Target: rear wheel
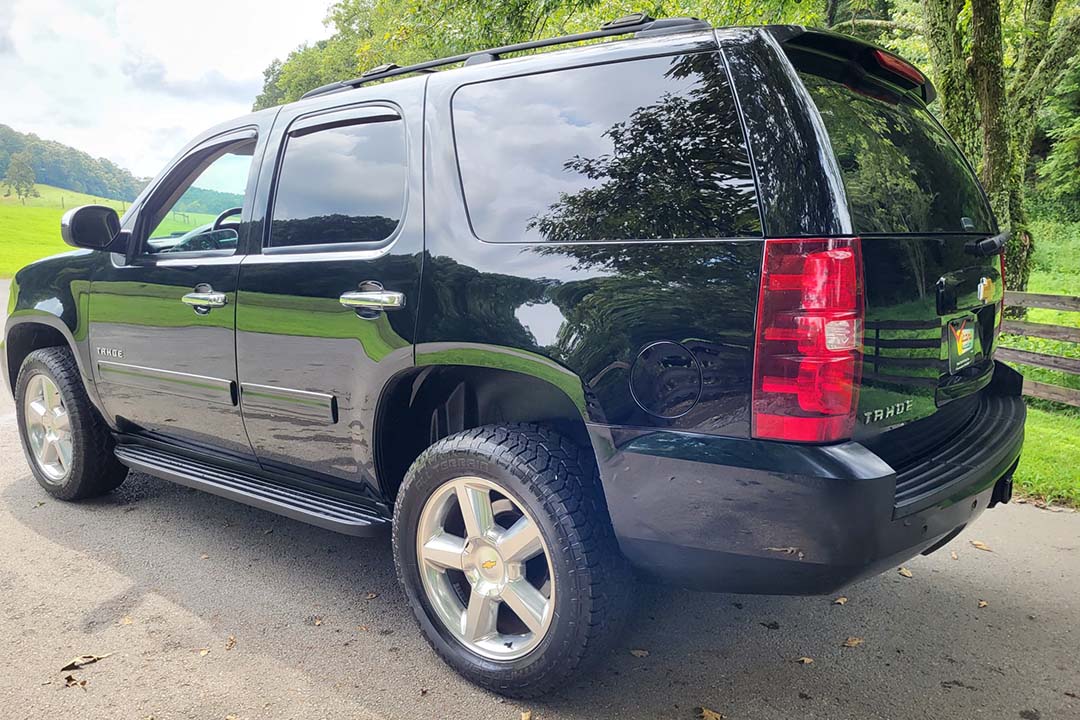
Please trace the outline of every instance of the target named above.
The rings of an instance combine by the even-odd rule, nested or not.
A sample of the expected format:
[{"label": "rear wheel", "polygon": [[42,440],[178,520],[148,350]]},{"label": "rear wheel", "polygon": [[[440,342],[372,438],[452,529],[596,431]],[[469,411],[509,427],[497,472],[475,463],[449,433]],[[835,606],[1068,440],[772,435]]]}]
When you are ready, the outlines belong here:
[{"label": "rear wheel", "polygon": [[21,366],[15,390],[18,423],[24,451],[32,471],[39,484],[54,497],[66,500],[75,500],[104,494],[118,487],[126,477],[127,469],[113,456],[113,441],[108,428],[89,400],[73,356],[67,348],[54,347],[37,350],[28,355]]},{"label": "rear wheel", "polygon": [[625,614],[627,570],[618,552],[592,458],[574,443],[546,428],[532,425],[476,428],[441,440],[422,454],[412,466],[398,496],[394,520],[394,551],[400,579],[424,633],[438,654],[466,678],[490,690],[515,697],[532,697],[551,691],[583,665],[599,657]]}]

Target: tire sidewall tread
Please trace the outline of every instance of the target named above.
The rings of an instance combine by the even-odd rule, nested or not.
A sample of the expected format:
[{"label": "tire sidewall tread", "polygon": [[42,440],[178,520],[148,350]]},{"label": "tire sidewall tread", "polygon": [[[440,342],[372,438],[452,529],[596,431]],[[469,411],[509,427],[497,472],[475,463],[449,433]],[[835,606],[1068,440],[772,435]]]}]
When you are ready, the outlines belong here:
[{"label": "tire sidewall tread", "polygon": [[[63,347],[48,347],[33,351],[24,360],[20,368],[14,394],[18,427],[25,457],[38,483],[52,496],[64,500],[78,500],[105,494],[117,488],[126,478],[127,470],[115,457],[113,436],[89,398],[80,371],[70,350]],[[45,476],[37,464],[29,445],[25,414],[25,395],[30,379],[39,374],[44,375],[52,380],[60,391],[68,416],[72,437],[72,467],[66,478],[60,483],[53,482]]]},{"label": "tire sidewall tread", "polygon": [[[542,425],[481,426],[440,440],[422,453],[409,471],[399,493],[394,512],[393,545],[398,575],[410,604],[429,643],[444,660],[471,681],[494,692],[518,698],[537,697],[564,685],[567,677],[602,657],[626,615],[629,575],[615,540],[592,455],[570,440]],[[448,479],[472,474],[497,483],[532,513],[550,550],[556,583],[556,613],[546,637],[527,656],[511,661],[487,660],[469,651],[437,621],[422,586],[415,549],[417,523],[421,509],[432,493]]]}]

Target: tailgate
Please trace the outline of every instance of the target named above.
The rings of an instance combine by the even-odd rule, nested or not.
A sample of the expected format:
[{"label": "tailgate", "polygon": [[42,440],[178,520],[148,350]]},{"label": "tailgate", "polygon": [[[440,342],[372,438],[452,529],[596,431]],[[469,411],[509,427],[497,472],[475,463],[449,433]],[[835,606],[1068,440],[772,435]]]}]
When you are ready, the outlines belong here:
[{"label": "tailgate", "polygon": [[922,442],[888,443],[890,460],[942,441],[969,423],[979,404],[973,396],[990,381],[1004,289],[1000,254],[986,254],[979,242],[997,234],[994,218],[969,162],[927,108],[917,91],[898,83],[887,73],[875,74],[866,54],[876,50],[844,40],[835,53],[830,51],[830,37],[784,44],[804,94],[818,114],[813,119],[832,152],[828,170],[841,180],[848,217],[842,220],[851,233],[861,237],[865,293],[865,350],[855,438],[870,440],[918,420],[922,431],[907,430],[908,438],[922,437]]}]

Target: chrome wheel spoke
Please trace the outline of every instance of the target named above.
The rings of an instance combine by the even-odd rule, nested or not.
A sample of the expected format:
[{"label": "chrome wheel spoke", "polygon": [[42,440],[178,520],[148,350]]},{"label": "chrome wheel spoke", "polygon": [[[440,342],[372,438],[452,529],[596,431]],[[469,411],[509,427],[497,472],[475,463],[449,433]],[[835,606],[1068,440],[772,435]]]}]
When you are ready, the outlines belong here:
[{"label": "chrome wheel spoke", "polygon": [[70,419],[68,413],[62,408],[61,408],[54,411],[53,426],[58,433],[65,434],[69,432],[70,428]]},{"label": "chrome wheel spoke", "polygon": [[496,543],[499,552],[503,559],[509,562],[524,562],[534,557],[543,551],[543,547],[538,526],[528,517],[523,515],[508,529],[502,532]]},{"label": "chrome wheel spoke", "polygon": [[34,423],[40,423],[48,411],[48,409],[40,398],[27,403],[27,419]]},{"label": "chrome wheel spoke", "polygon": [[499,603],[497,599],[475,591],[470,594],[469,602],[464,615],[462,632],[466,641],[475,643],[496,633],[496,628]]},{"label": "chrome wheel spoke", "polygon": [[461,512],[465,525],[467,535],[470,539],[486,536],[495,526],[494,516],[489,489],[472,485],[462,481],[455,488]]},{"label": "chrome wheel spoke", "polygon": [[62,438],[58,438],[55,442],[56,451],[58,463],[65,472],[70,468],[72,459],[72,448],[70,441],[66,441]]},{"label": "chrome wheel spoke", "polygon": [[426,563],[440,569],[447,569],[462,570],[463,564],[462,554],[465,548],[465,539],[444,532],[432,538],[424,544],[421,550],[421,556]]},{"label": "chrome wheel spoke", "polygon": [[62,409],[62,399],[58,388],[51,382],[43,382],[44,390],[44,399],[46,407],[51,411]]},{"label": "chrome wheel spoke", "polygon": [[501,598],[527,627],[532,633],[537,633],[543,626],[547,609],[548,600],[532,585],[523,578],[509,583],[503,591]]}]

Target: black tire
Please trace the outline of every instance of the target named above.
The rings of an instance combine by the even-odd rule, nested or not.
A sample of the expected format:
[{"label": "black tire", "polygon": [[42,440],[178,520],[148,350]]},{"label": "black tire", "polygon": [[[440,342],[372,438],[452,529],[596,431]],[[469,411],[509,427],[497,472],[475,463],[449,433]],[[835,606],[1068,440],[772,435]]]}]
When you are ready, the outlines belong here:
[{"label": "black tire", "polygon": [[[412,465],[398,494],[393,521],[393,547],[398,576],[422,631],[436,652],[461,675],[483,688],[514,698],[531,698],[551,692],[590,663],[604,655],[625,619],[629,605],[629,570],[617,546],[592,454],[543,425],[482,426],[445,438],[427,449]],[[445,483],[461,476],[475,476],[494,483],[531,513],[550,552],[556,590],[553,617],[545,636],[533,650],[517,660],[490,660],[475,652],[447,630],[433,609],[421,580],[416,538],[420,517],[426,500]]]},{"label": "black tire", "polygon": [[[38,483],[51,495],[59,499],[71,501],[102,495],[120,486],[127,476],[127,468],[118,461],[113,453],[114,441],[108,427],[88,398],[77,364],[69,349],[65,347],[50,347],[35,350],[26,357],[20,369],[15,390],[16,411],[22,444],[27,461]],[[64,479],[55,480],[47,476],[39,465],[30,447],[25,409],[27,388],[31,380],[39,374],[51,379],[58,389],[68,416],[72,445],[71,464]]]}]

